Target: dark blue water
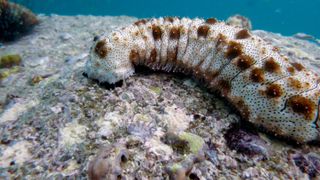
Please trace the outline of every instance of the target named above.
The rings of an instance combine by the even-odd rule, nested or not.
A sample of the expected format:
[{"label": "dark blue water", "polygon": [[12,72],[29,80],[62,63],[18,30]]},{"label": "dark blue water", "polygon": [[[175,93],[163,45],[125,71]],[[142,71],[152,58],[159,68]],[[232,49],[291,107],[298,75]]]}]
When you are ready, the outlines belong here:
[{"label": "dark blue water", "polygon": [[135,16],[141,18],[147,17],[170,16],[204,17],[202,18],[212,17],[216,17],[221,20],[223,20],[232,15],[236,14],[240,14],[250,18],[252,22],[254,29],[262,29],[287,35],[291,35],[299,32],[303,32],[320,38],[320,0],[227,0],[223,1],[211,0],[187,0],[183,1],[165,0],[152,1],[144,0],[60,0],[14,0],[27,6],[37,13],[68,15],[76,15],[80,14],[85,15],[122,15]]}]

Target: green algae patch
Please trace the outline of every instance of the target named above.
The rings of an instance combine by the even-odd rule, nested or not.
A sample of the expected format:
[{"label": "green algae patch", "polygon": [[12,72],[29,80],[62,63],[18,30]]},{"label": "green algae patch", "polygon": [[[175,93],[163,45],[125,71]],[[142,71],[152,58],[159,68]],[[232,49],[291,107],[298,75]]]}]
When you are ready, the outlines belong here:
[{"label": "green algae patch", "polygon": [[176,163],[172,165],[169,169],[174,173],[179,172],[177,171],[183,168],[183,167],[180,163]]},{"label": "green algae patch", "polygon": [[156,94],[158,94],[159,95],[162,91],[163,90],[159,87],[151,86],[149,89]]},{"label": "green algae patch", "polygon": [[8,54],[10,55],[5,55],[0,58],[0,68],[10,68],[14,66],[20,65],[22,59],[20,55],[16,54]]},{"label": "green algae patch", "polygon": [[6,69],[0,70],[0,80],[4,79],[8,77],[13,74],[17,73],[21,70],[20,69],[19,67],[14,67],[10,69]]},{"label": "green algae patch", "polygon": [[185,141],[188,142],[189,147],[191,152],[195,154],[196,154],[203,149],[203,147],[205,143],[203,139],[199,136],[191,133],[186,132],[182,132],[179,136],[180,139]]},{"label": "green algae patch", "polygon": [[168,132],[162,139],[162,141],[166,144],[170,145],[174,151],[178,152],[179,154],[183,154],[187,155],[188,154],[192,154],[196,155],[202,152],[202,151],[206,145],[204,140],[199,136],[191,133],[186,132],[182,132],[178,134]]}]

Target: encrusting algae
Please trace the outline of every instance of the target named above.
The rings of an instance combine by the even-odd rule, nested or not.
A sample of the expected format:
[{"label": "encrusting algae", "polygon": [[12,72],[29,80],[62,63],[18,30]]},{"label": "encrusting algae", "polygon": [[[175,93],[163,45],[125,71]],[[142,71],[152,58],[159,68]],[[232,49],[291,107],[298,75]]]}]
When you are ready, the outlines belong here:
[{"label": "encrusting algae", "polygon": [[10,55],[5,55],[1,57],[0,58],[0,68],[11,68],[13,66],[19,65],[21,62],[21,56],[17,54],[8,54]]},{"label": "encrusting algae", "polygon": [[4,79],[11,75],[12,74],[16,73],[20,71],[20,67],[17,65],[20,65],[22,60],[20,55],[16,54],[8,54],[10,55],[5,55],[1,57],[0,58],[0,80]]}]

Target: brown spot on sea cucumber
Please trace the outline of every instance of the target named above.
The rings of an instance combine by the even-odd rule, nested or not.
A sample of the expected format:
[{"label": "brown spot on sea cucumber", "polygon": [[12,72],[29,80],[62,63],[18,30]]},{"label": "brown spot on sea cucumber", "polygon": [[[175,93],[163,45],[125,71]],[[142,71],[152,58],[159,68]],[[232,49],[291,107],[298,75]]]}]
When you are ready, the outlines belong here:
[{"label": "brown spot on sea cucumber", "polygon": [[251,36],[248,30],[247,29],[243,29],[239,31],[238,31],[235,36],[237,40],[238,39],[245,39],[250,37]]},{"label": "brown spot on sea cucumber", "polygon": [[283,60],[284,61],[289,62],[289,61],[288,57],[285,57],[284,55]]},{"label": "brown spot on sea cucumber", "polygon": [[296,70],[300,71],[304,69],[304,66],[302,64],[298,63],[291,63],[291,64]]},{"label": "brown spot on sea cucumber", "polygon": [[156,61],[157,53],[156,49],[155,48],[151,51],[149,59],[151,62],[155,62]]},{"label": "brown spot on sea cucumber", "polygon": [[287,70],[290,74],[294,74],[295,73],[295,69],[292,67],[288,67]]},{"label": "brown spot on sea cucumber", "polygon": [[153,25],[152,28],[152,32],[154,40],[158,40],[161,39],[162,35],[162,31],[160,27],[155,25]]},{"label": "brown spot on sea cucumber", "polygon": [[278,47],[274,46],[272,49],[272,51],[277,52],[281,51],[280,50]]},{"label": "brown spot on sea cucumber", "polygon": [[140,34],[139,31],[135,31],[137,32],[134,32],[134,36],[138,36]]},{"label": "brown spot on sea cucumber", "polygon": [[168,52],[168,56],[167,54],[168,58],[168,62],[171,62],[177,59],[177,48],[174,52],[172,51]]},{"label": "brown spot on sea cucumber", "polygon": [[226,41],[227,37],[226,36],[220,33],[219,32],[217,39],[216,47],[217,51],[220,51],[221,49],[221,47],[219,46],[227,44],[227,39]]},{"label": "brown spot on sea cucumber", "polygon": [[237,61],[237,66],[239,69],[244,70],[248,68],[252,65],[254,61],[253,58],[247,55],[240,55]]},{"label": "brown spot on sea cucumber", "polygon": [[213,18],[208,18],[206,21],[206,23],[213,25],[214,24],[217,22],[217,19]]},{"label": "brown spot on sea cucumber", "polygon": [[197,31],[198,35],[198,37],[202,37],[206,38],[209,30],[210,28],[210,27],[206,25],[201,25],[203,26],[199,26]]},{"label": "brown spot on sea cucumber", "polygon": [[179,39],[180,37],[180,29],[176,27],[173,27],[170,31],[170,39]]},{"label": "brown spot on sea cucumber", "polygon": [[221,92],[222,96],[226,96],[229,92],[230,94],[231,89],[231,85],[229,81],[225,80],[221,79],[223,80],[219,80],[218,82],[218,86],[221,87]]},{"label": "brown spot on sea cucumber", "polygon": [[251,71],[250,78],[253,82],[257,82],[260,83],[264,81],[265,79],[264,73],[263,69],[259,68],[255,68]]},{"label": "brown spot on sea cucumber", "polygon": [[311,120],[312,120],[314,116],[314,112],[316,108],[316,104],[309,99],[305,97],[298,95],[296,95],[289,98],[288,103],[289,107],[291,107],[293,111],[299,114],[300,114],[304,115],[306,119]]},{"label": "brown spot on sea cucumber", "polygon": [[294,78],[290,77],[289,79],[288,77],[288,82],[289,86],[295,89],[297,89],[297,90],[302,88],[303,87],[302,83],[298,80]]},{"label": "brown spot on sea cucumber", "polygon": [[144,37],[142,37],[144,41],[147,41],[148,39],[148,37],[144,35],[142,36]]},{"label": "brown spot on sea cucumber", "polygon": [[280,97],[283,93],[283,91],[280,85],[278,84],[270,84],[266,89],[266,91],[265,92],[268,97],[272,98],[276,98]]},{"label": "brown spot on sea cucumber", "polygon": [[242,54],[242,45],[239,43],[234,41],[230,41],[228,44],[228,48],[225,54],[225,57],[229,59],[232,59]]},{"label": "brown spot on sea cucumber", "polygon": [[174,20],[174,18],[172,17],[165,17],[164,20],[172,23]]},{"label": "brown spot on sea cucumber", "polygon": [[205,72],[205,73],[204,77],[207,82],[210,82],[219,75],[219,71],[209,71]]},{"label": "brown spot on sea cucumber", "polygon": [[281,72],[281,68],[279,64],[276,62],[274,58],[270,57],[269,59],[265,61],[264,68],[267,72],[275,73],[279,73]]},{"label": "brown spot on sea cucumber", "polygon": [[113,36],[113,40],[116,42],[119,42],[119,37],[117,36]]},{"label": "brown spot on sea cucumber", "polygon": [[240,99],[235,100],[235,106],[239,111],[239,112],[242,117],[242,118],[247,119],[249,119],[250,114],[250,110],[248,106],[245,104],[244,100],[239,98]]},{"label": "brown spot on sea cucumber", "polygon": [[133,23],[138,26],[142,24],[146,24],[147,20],[143,19],[139,20],[135,22]]},{"label": "brown spot on sea cucumber", "polygon": [[204,75],[202,73],[201,68],[200,70],[199,66],[195,66],[197,67],[193,68],[193,73],[195,77],[199,78],[199,79],[204,77]]},{"label": "brown spot on sea cucumber", "polygon": [[98,42],[95,47],[95,53],[101,58],[105,58],[107,56],[108,50],[106,46],[106,42],[103,40],[102,40]]},{"label": "brown spot on sea cucumber", "polygon": [[131,50],[129,57],[129,59],[133,64],[137,65],[139,61],[139,54],[137,50]]}]

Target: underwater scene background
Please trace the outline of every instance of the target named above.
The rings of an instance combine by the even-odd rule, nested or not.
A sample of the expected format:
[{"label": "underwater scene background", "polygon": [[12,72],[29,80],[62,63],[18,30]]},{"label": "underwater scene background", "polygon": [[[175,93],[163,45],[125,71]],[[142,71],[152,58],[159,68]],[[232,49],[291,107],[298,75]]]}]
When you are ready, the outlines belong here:
[{"label": "underwater scene background", "polygon": [[[139,180],[156,179],[174,180],[239,179],[320,179],[320,78],[314,74],[320,74],[320,50],[319,13],[320,1],[284,0],[175,1],[81,0],[58,1],[54,0],[14,0],[0,0],[0,179],[135,179]],[[167,16],[157,20],[150,26],[144,18]],[[206,19],[173,18],[169,16],[197,17]],[[228,98],[234,93],[240,93],[236,98]],[[161,57],[161,64],[154,61],[156,57]],[[179,54],[183,55],[182,62],[178,61]],[[217,22],[213,17],[226,22]],[[175,26],[178,20],[182,26]],[[114,36],[110,42],[108,36]],[[214,68],[220,69],[217,74]]]},{"label": "underwater scene background", "polygon": [[212,0],[205,0],[199,1],[189,0],[185,1],[177,0],[169,0],[155,1],[139,0],[135,1],[127,0],[70,0],[66,1],[48,0],[44,1],[38,0],[15,0],[12,2],[17,2],[26,6],[35,12],[48,14],[55,13],[61,15],[76,15],[80,14],[85,15],[108,15],[117,16],[121,15],[134,16],[140,18],[150,17],[169,16],[203,17],[201,18],[215,17],[221,20],[225,20],[230,16],[236,14],[240,14],[247,17],[252,21],[254,29],[262,29],[274,32],[278,32],[284,35],[291,35],[300,32],[312,35],[318,38],[320,37],[320,13],[319,9],[320,5],[320,0],[230,0],[226,1]]}]

